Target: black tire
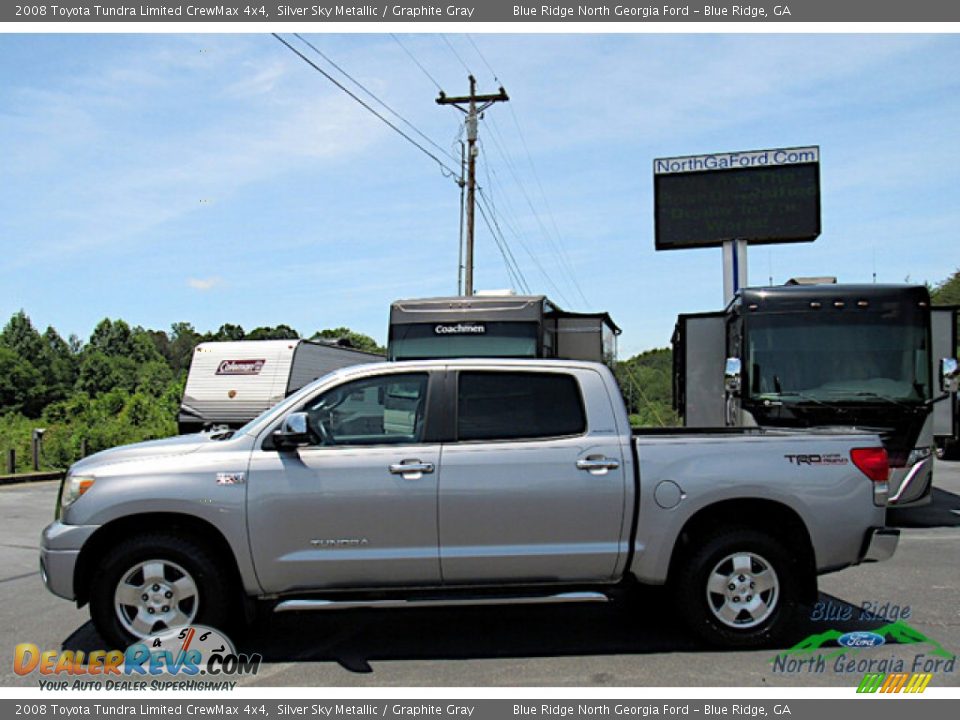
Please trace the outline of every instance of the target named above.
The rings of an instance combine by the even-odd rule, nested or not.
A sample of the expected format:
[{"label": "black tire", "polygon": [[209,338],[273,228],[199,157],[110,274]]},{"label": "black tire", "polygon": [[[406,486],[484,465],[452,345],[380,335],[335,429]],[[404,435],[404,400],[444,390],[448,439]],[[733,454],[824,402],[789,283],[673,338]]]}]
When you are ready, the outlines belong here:
[{"label": "black tire", "polygon": [[693,631],[709,644],[732,647],[756,647],[774,644],[782,640],[799,616],[804,572],[779,540],[765,533],[746,528],[727,528],[690,550],[680,562],[673,585],[677,605],[684,619]]},{"label": "black tire", "polygon": [[[200,542],[188,536],[181,537],[163,533],[149,533],[124,540],[107,553],[93,577],[90,589],[90,614],[95,626],[109,648],[124,649],[139,638],[164,629],[166,619],[170,620],[170,627],[185,624],[201,624],[221,630],[228,630],[236,616],[233,600],[239,597],[231,581],[232,576],[222,562]],[[118,593],[126,595],[140,585],[135,597],[128,597],[136,605],[120,603]]]}]

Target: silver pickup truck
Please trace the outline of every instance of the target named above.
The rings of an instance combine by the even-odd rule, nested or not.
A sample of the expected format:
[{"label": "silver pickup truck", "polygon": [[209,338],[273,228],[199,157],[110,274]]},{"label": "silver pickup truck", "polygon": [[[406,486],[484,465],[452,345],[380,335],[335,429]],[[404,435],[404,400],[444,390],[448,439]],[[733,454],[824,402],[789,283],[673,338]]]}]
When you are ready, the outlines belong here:
[{"label": "silver pickup truck", "polygon": [[871,434],[753,430],[633,432],[614,377],[603,364],[534,360],[432,360],[356,366],[323,376],[237,431],[177,437],[108,450],[73,465],[63,484],[54,522],[43,531],[40,563],[44,580],[54,594],[89,606],[94,623],[105,640],[119,647],[171,627],[195,623],[224,627],[266,604],[276,612],[400,606],[606,601],[618,588],[634,583],[672,586],[680,615],[709,642],[744,646],[775,642],[787,631],[799,608],[816,598],[816,575],[892,555],[899,532],[885,527],[888,461],[879,439]]}]

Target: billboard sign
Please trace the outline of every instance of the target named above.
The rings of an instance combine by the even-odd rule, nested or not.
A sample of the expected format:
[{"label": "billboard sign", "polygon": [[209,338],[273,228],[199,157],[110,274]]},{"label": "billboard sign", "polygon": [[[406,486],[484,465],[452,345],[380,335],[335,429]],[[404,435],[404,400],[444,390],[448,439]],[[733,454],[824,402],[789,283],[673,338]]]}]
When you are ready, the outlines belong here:
[{"label": "billboard sign", "polygon": [[813,146],[654,159],[655,248],[661,250],[719,246],[729,240],[745,240],[750,244],[763,244],[813,241],[821,232],[819,166],[819,147]]}]

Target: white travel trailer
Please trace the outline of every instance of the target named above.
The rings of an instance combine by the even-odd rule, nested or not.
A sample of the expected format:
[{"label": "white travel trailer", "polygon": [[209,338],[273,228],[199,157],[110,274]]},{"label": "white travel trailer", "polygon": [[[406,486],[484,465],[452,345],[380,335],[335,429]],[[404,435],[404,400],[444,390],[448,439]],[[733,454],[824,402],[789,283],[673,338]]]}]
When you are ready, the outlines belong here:
[{"label": "white travel trailer", "polygon": [[382,356],[338,345],[298,339],[290,340],[208,342],[199,344],[194,351],[178,418],[178,429],[181,434],[199,431],[216,426],[239,427],[313,380],[339,368],[357,364],[384,361]]}]

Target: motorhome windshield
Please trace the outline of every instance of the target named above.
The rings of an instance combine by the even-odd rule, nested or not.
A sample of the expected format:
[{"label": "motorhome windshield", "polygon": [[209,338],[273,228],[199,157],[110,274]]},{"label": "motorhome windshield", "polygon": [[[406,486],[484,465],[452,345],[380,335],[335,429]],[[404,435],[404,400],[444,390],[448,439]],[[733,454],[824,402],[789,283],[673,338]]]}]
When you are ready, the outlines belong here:
[{"label": "motorhome windshield", "polygon": [[463,320],[436,323],[397,324],[391,327],[389,355],[392,360],[467,357],[537,357],[539,326],[533,322],[493,322]]},{"label": "motorhome windshield", "polygon": [[918,313],[841,312],[831,313],[828,323],[822,313],[756,313],[746,317],[746,380],[750,399],[757,401],[801,402],[920,402],[931,398],[930,365],[927,329]]}]

